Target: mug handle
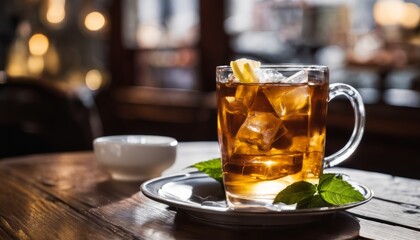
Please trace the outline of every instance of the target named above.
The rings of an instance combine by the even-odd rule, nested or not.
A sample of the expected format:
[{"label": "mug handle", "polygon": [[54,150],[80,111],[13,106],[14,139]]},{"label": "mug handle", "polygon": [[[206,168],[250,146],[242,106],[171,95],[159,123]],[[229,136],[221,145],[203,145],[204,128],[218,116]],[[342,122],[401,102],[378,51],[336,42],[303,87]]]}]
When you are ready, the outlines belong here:
[{"label": "mug handle", "polygon": [[328,102],[335,98],[337,96],[343,96],[347,97],[350,101],[354,111],[354,116],[355,122],[352,134],[349,140],[345,146],[341,149],[335,153],[328,156],[324,158],[324,168],[332,167],[344,161],[355,151],[359,144],[362,138],[364,132],[365,124],[365,110],[363,102],[361,97],[358,91],[349,85],[341,83],[334,83],[330,85],[329,90],[330,90]]}]

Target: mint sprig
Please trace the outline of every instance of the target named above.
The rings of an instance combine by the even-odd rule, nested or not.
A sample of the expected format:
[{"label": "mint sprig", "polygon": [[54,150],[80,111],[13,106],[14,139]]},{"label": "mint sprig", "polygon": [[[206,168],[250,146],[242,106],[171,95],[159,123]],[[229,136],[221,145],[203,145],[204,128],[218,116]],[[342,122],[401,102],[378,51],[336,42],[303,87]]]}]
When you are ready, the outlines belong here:
[{"label": "mint sprig", "polygon": [[[313,184],[303,181],[297,182],[290,185],[280,192],[278,194],[274,199],[273,204],[279,203],[292,204],[297,204],[296,209],[308,208],[313,208],[337,205],[344,205],[361,201],[365,199],[363,195],[349,183],[347,181],[343,180],[341,176],[336,174],[324,174],[320,179],[319,184]],[[305,185],[307,189],[316,189],[312,191],[302,191],[302,185]],[[289,196],[293,196],[298,194],[299,198],[292,198]]]},{"label": "mint sprig", "polygon": [[[364,196],[348,182],[343,179],[341,175],[332,173],[327,173],[322,175],[319,181],[319,184],[314,184],[304,181],[295,182],[284,189],[277,194],[272,204],[283,203],[288,205],[295,204],[297,209],[327,207],[337,205],[344,205],[365,200]],[[213,178],[223,185],[223,176],[221,158],[215,158],[210,160],[199,162],[191,166]]]}]

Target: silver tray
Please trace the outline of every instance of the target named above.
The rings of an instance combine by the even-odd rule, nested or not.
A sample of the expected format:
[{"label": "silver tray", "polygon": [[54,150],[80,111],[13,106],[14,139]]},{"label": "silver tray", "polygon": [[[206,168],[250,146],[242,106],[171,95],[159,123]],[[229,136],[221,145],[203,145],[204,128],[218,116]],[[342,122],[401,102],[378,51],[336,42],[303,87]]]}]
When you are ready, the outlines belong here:
[{"label": "silver tray", "polygon": [[367,203],[373,196],[373,191],[363,185],[350,181],[349,182],[364,195],[365,200],[345,205],[317,208],[290,210],[276,210],[268,209],[253,211],[241,211],[229,209],[227,206],[224,194],[221,184],[203,173],[199,172],[193,172],[161,177],[149,180],[141,185],[141,192],[146,196],[158,202],[163,203],[175,208],[179,211],[183,211],[191,217],[195,219],[210,223],[237,226],[258,226],[291,225],[304,224],[324,219],[330,217],[338,211],[342,211],[348,209]]}]

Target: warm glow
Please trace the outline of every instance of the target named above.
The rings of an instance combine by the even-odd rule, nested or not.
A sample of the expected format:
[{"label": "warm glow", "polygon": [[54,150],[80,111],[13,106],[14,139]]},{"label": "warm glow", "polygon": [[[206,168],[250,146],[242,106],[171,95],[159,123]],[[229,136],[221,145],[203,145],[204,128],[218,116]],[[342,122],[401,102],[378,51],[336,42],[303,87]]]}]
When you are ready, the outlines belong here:
[{"label": "warm glow", "polygon": [[17,63],[14,61],[13,62],[9,62],[7,66],[6,71],[7,75],[12,76],[18,76],[22,75],[25,71],[26,70],[23,65],[19,64],[15,64]]},{"label": "warm glow", "polygon": [[50,74],[55,75],[59,73],[61,63],[60,60],[59,51],[55,48],[53,44],[51,44],[48,50],[44,56],[45,66],[45,71],[49,73]]},{"label": "warm glow", "polygon": [[21,76],[26,74],[27,70],[27,51],[26,42],[20,41],[16,41],[12,46],[9,53],[6,70],[7,74],[11,76]]},{"label": "warm glow", "polygon": [[85,83],[87,87],[91,90],[96,90],[100,88],[103,82],[103,78],[101,72],[95,69],[88,71],[85,78]]},{"label": "warm glow", "polygon": [[54,24],[58,24],[62,22],[64,20],[65,16],[65,0],[49,0],[47,6],[46,17],[47,21]]},{"label": "warm glow", "polygon": [[414,28],[418,26],[420,19],[420,9],[416,4],[412,3],[407,3],[405,4],[404,5],[404,15],[402,19],[401,20],[401,25],[407,28]]},{"label": "warm glow", "polygon": [[103,28],[106,22],[106,20],[103,14],[99,12],[90,12],[86,17],[84,23],[86,28],[91,31],[97,31]]},{"label": "warm glow", "polygon": [[375,20],[379,25],[386,26],[393,26],[400,25],[407,28],[416,28],[420,20],[420,9],[416,4],[412,3],[406,3],[400,0],[381,0],[376,2],[373,9],[373,13]]},{"label": "warm glow", "polygon": [[268,166],[266,167],[269,167],[275,164],[276,162],[269,160],[267,161],[265,161],[264,164]]},{"label": "warm glow", "polygon": [[263,195],[268,195],[272,194],[274,188],[275,189],[279,189],[280,186],[281,188],[281,184],[278,183],[280,182],[272,181],[262,181],[258,183],[254,186],[253,192]]},{"label": "warm glow", "polygon": [[380,0],[374,5],[373,14],[374,12],[374,17],[377,23],[381,25],[397,25],[400,19],[402,18],[404,10],[403,4],[405,4],[400,0]]},{"label": "warm glow", "polygon": [[28,59],[27,65],[28,67],[28,72],[32,75],[40,75],[42,72],[44,68],[44,60],[42,56],[30,56]]},{"label": "warm glow", "polygon": [[29,50],[32,55],[40,56],[44,55],[47,51],[49,46],[49,42],[47,37],[45,35],[41,34],[34,34],[29,40]]}]

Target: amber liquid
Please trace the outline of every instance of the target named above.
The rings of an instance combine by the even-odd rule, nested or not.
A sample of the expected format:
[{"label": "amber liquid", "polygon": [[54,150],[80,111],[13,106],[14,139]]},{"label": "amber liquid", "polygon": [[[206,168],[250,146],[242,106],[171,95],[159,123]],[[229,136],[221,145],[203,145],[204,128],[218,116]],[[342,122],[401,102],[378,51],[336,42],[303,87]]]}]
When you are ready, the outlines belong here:
[{"label": "amber liquid", "polygon": [[310,83],[296,84],[267,83],[261,84],[217,83],[218,119],[218,135],[222,153],[223,175],[228,204],[232,207],[255,205],[263,205],[272,203],[277,193],[292,183],[302,180],[317,183],[322,173],[326,130],[326,120],[328,89],[328,84],[323,85]]}]

